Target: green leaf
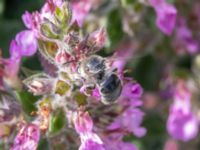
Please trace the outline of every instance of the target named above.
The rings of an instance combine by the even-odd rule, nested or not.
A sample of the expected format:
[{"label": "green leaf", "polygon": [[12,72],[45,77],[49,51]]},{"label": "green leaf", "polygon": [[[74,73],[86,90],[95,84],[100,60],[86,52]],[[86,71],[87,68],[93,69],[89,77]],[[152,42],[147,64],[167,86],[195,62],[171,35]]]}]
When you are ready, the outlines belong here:
[{"label": "green leaf", "polygon": [[113,12],[112,10],[108,17],[107,24],[107,31],[110,43],[109,47],[110,46],[113,47],[117,46],[117,45],[121,39],[122,39],[124,34],[123,32],[121,18],[120,13],[118,9],[114,9]]},{"label": "green leaf", "polygon": [[40,139],[39,144],[37,150],[49,150],[49,145],[47,139]]},{"label": "green leaf", "polygon": [[0,0],[0,18],[2,15],[4,10],[5,4],[4,0]]},{"label": "green leaf", "polygon": [[70,22],[72,18],[72,12],[70,8],[68,3],[66,2],[64,2],[62,9],[63,9],[64,15],[66,22],[66,23],[70,23]]},{"label": "green leaf", "polygon": [[132,75],[133,75],[136,80],[140,83],[145,90],[151,90],[149,91],[156,90],[157,90],[159,86],[159,80],[161,77],[161,73],[163,68],[162,67],[162,62],[158,63],[158,59],[155,58],[151,55],[146,55],[146,56],[142,58],[137,62],[136,66]]},{"label": "green leaf", "polygon": [[24,111],[29,115],[34,111],[38,110],[37,109],[35,105],[35,102],[40,98],[39,96],[35,96],[28,92],[24,91],[20,91],[16,92],[17,97],[21,104]]},{"label": "green leaf", "polygon": [[61,131],[64,126],[65,126],[66,120],[64,111],[61,109],[59,109],[51,115],[49,127],[49,133],[51,134],[55,134]]},{"label": "green leaf", "polygon": [[122,6],[127,6],[135,3],[137,1],[135,0],[121,0]]}]

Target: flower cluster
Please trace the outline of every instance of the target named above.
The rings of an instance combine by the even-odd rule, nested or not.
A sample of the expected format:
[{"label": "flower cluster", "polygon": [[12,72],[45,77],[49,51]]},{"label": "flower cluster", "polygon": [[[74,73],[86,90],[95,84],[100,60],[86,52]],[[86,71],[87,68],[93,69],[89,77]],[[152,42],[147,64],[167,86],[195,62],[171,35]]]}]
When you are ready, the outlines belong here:
[{"label": "flower cluster", "polygon": [[[176,150],[181,149],[188,150],[195,149],[200,144],[198,140],[200,113],[199,93],[200,83],[200,58],[199,54],[200,32],[200,3],[195,0],[143,0],[134,1],[127,0],[45,0],[44,4],[41,9],[33,12],[26,11],[22,16],[22,21],[26,29],[19,32],[12,39],[7,53],[0,49],[0,149],[21,150],[41,150],[45,144],[47,149],[72,150],[76,149],[83,150],[124,150],[153,149]],[[6,10],[2,22],[8,17]]]},{"label": "flower cluster", "polygon": [[[102,28],[86,35],[81,33],[82,31],[80,27],[83,23],[85,16],[92,7],[88,3],[82,11],[83,1],[74,1],[69,4],[65,1],[60,1],[48,0],[44,5],[41,10],[32,13],[26,12],[22,17],[24,23],[28,30],[21,31],[11,43],[10,50],[11,59],[2,59],[2,63],[6,62],[2,71],[16,78],[19,71],[21,58],[25,56],[32,56],[39,48],[40,58],[41,62],[47,71],[29,76],[22,82],[32,94],[39,97],[35,105],[37,109],[31,112],[33,119],[28,122],[23,115],[16,121],[19,123],[18,132],[12,145],[10,150],[32,150],[37,149],[40,137],[52,138],[65,132],[77,132],[68,135],[68,138],[62,143],[70,143],[70,139],[75,139],[69,146],[69,149],[80,144],[79,150],[91,150],[95,149],[104,150],[113,150],[124,149],[137,150],[136,146],[131,143],[122,141],[126,135],[133,135],[140,137],[145,135],[146,129],[141,126],[144,114],[140,109],[142,103],[141,98],[143,91],[141,86],[130,78],[123,76],[123,68],[118,66],[114,57],[102,57],[96,54],[100,50],[104,47],[107,35],[105,29]],[[46,67],[52,67],[56,68],[50,73]],[[51,143],[56,148],[57,144],[55,141]],[[128,59],[128,58],[123,62],[123,67]],[[76,138],[78,133],[80,140]],[[6,74],[3,79],[8,77]],[[11,74],[12,70],[15,73]]]},{"label": "flower cluster", "polygon": [[199,123],[198,119],[196,115],[193,111],[191,101],[192,101],[191,92],[188,88],[183,81],[178,81],[174,94],[174,101],[170,108],[170,112],[169,117],[167,123],[167,127],[169,134],[175,138],[183,141],[187,141],[192,139],[196,137],[197,136]]}]

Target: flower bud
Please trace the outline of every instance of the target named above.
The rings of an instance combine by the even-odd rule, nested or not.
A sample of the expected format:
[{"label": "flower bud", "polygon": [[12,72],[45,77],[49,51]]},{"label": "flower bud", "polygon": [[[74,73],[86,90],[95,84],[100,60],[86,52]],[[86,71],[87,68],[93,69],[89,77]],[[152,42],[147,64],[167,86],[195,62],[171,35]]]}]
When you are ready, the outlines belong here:
[{"label": "flower bud", "polygon": [[101,28],[103,29],[98,30],[94,32],[89,36],[88,40],[91,44],[92,41],[93,44],[91,45],[95,44],[95,48],[99,49],[103,47],[106,41],[106,34],[105,29]]},{"label": "flower bud", "polygon": [[62,50],[58,52],[55,57],[55,61],[60,64],[64,64],[70,61],[71,59],[71,57],[66,51]]},{"label": "flower bud", "polygon": [[28,87],[29,91],[33,93],[35,95],[41,95],[50,93],[52,91],[53,85],[52,81],[47,75],[43,74],[38,74],[34,75],[30,77],[23,81],[26,86]]}]

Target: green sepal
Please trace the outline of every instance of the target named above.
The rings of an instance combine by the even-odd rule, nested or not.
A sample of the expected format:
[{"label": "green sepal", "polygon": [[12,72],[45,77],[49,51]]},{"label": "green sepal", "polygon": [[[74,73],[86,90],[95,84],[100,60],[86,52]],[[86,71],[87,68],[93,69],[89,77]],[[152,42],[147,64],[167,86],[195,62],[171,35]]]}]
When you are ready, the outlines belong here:
[{"label": "green sepal", "polygon": [[65,95],[71,88],[71,86],[67,83],[61,80],[58,80],[56,84],[55,93],[60,95],[61,96]]},{"label": "green sepal", "polygon": [[38,41],[38,45],[40,53],[49,61],[52,63],[55,63],[55,57],[58,51],[58,47],[56,43],[50,41],[46,41],[39,39]]},{"label": "green sepal", "polygon": [[52,134],[50,135],[54,134],[59,133],[64,127],[66,123],[65,111],[64,113],[63,109],[59,108],[61,109],[58,109],[54,112],[52,113],[50,117],[49,130],[49,134]]},{"label": "green sepal", "polygon": [[24,91],[17,91],[16,94],[17,98],[20,102],[22,106],[22,108],[26,114],[31,115],[31,113],[37,110],[36,106],[35,105],[35,104],[40,97],[39,96],[35,96],[32,94],[28,92]]},{"label": "green sepal", "polygon": [[42,24],[40,29],[42,34],[46,37],[49,38],[54,39],[58,39],[59,38],[58,33],[53,32],[57,30],[58,29],[52,29],[57,27],[55,26],[54,25],[47,22]]},{"label": "green sepal", "polygon": [[78,91],[76,91],[74,95],[73,99],[77,101],[76,102],[79,104],[77,105],[83,105],[87,104],[87,96],[82,93]]}]

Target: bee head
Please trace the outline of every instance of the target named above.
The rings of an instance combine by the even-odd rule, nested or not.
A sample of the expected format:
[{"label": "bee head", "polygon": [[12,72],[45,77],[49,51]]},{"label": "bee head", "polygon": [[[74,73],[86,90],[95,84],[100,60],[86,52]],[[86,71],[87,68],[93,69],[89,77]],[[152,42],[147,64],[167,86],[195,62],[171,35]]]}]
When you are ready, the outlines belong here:
[{"label": "bee head", "polygon": [[102,57],[95,55],[91,55],[93,56],[90,56],[87,60],[85,64],[85,72],[91,74],[93,74],[94,75],[104,71],[105,69],[105,61]]}]

